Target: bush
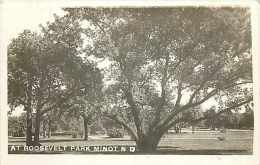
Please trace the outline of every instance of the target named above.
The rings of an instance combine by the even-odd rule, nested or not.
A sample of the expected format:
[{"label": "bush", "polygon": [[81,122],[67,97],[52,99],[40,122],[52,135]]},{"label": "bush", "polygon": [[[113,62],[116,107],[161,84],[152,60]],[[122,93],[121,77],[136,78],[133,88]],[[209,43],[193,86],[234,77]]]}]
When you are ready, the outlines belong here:
[{"label": "bush", "polygon": [[23,131],[20,130],[18,131],[13,132],[13,137],[24,137],[25,135]]},{"label": "bush", "polygon": [[122,138],[124,135],[123,131],[119,129],[115,128],[114,129],[110,129],[107,131],[107,135],[111,138]]},{"label": "bush", "polygon": [[64,132],[52,132],[52,136],[68,136],[73,135],[74,132],[66,131],[62,131]]},{"label": "bush", "polygon": [[72,134],[72,138],[77,138],[77,133],[73,132]]}]

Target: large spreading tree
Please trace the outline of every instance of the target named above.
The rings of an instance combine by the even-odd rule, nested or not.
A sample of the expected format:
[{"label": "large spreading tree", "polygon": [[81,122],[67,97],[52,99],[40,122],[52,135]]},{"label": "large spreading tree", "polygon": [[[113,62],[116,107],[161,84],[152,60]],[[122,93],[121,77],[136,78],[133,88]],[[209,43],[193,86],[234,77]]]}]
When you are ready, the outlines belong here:
[{"label": "large spreading tree", "polygon": [[126,128],[135,140],[139,151],[151,152],[155,150],[163,134],[172,127],[186,119],[181,114],[198,106],[217,96],[222,96],[223,100],[230,98],[229,103],[224,105],[217,114],[239,107],[252,101],[252,92],[246,92],[230,97],[229,93],[235,90],[242,90],[244,86],[251,88],[252,84],[251,42],[250,19],[249,9],[243,8],[203,8],[180,7],[176,8],[66,8],[67,16],[74,20],[81,21],[84,28],[82,33],[87,41],[84,52],[88,56],[106,59],[110,61],[110,73],[107,77],[112,85],[108,90],[113,90],[111,97],[107,99],[109,104],[104,107],[105,115],[109,117]]}]

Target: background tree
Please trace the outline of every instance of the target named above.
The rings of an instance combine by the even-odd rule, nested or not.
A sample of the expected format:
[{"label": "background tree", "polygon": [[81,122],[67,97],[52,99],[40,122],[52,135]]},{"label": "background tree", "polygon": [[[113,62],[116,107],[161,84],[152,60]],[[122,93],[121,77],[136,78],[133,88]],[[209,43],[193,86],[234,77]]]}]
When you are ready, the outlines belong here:
[{"label": "background tree", "polygon": [[[80,33],[80,27],[78,23],[67,17],[60,18],[56,16],[54,22],[42,27],[42,34],[37,34],[27,30],[26,30],[11,42],[8,49],[8,94],[9,104],[12,109],[18,106],[22,105],[27,114],[26,141],[27,145],[39,145],[39,138],[41,118],[47,113],[53,110],[57,110],[69,99],[73,96],[77,96],[81,90],[84,90],[89,84],[80,82],[79,78],[83,73],[88,75],[88,70],[81,71],[87,67],[79,56],[80,52],[79,49],[83,42]],[[35,114],[34,139],[32,140],[33,131],[32,120],[33,113]]]},{"label": "background tree", "polygon": [[[99,118],[100,116],[101,111],[100,110],[101,103],[100,101],[102,97],[99,94],[98,99],[96,95],[94,94],[98,92],[93,90],[97,89],[95,88],[90,88],[87,95],[75,97],[70,100],[65,104],[68,104],[70,107],[67,111],[66,115],[77,117],[82,117],[83,121],[84,129],[84,140],[88,140],[88,135],[89,125]],[[95,84],[96,86],[100,85],[96,82],[92,84]],[[99,83],[102,83],[102,79],[100,79]],[[102,89],[100,88],[99,88],[100,90]]]},{"label": "background tree", "polygon": [[206,126],[211,129],[214,130],[216,129],[217,123],[216,108],[217,107],[213,107],[208,110],[204,112],[204,117],[205,115],[207,119],[205,121],[205,126]]},{"label": "background tree", "polygon": [[8,116],[8,136],[21,137],[23,137],[25,135],[26,121],[26,115],[27,114],[23,113],[19,116]]},{"label": "background tree", "polygon": [[246,105],[245,107],[245,111],[246,112],[242,113],[241,119],[239,123],[239,127],[241,128],[252,129],[254,128],[254,117],[253,104],[249,105]]},{"label": "background tree", "polygon": [[[135,140],[139,151],[151,152],[155,150],[163,134],[169,129],[185,119],[178,118],[178,114],[191,109],[205,102],[216,95],[235,90],[239,86],[243,84],[252,84],[250,15],[246,8],[187,8],[129,8],[125,9],[121,8],[100,8],[96,9],[90,8],[64,9],[72,19],[84,21],[90,25],[85,28],[93,33],[82,31],[91,42],[86,47],[85,51],[86,55],[93,55],[100,58],[108,59],[111,63],[111,77],[117,88],[117,94],[124,102],[119,104],[125,104],[123,108],[118,108],[117,103],[111,104],[110,110],[113,119],[124,126],[131,134]],[[247,97],[242,97],[233,103],[222,108],[221,111],[226,111],[235,108],[252,101],[252,94]],[[128,115],[129,124],[124,121],[122,114]]]},{"label": "background tree", "polygon": [[88,130],[89,125],[93,122],[94,118],[98,118],[98,117],[100,113],[100,108],[102,100],[103,76],[100,69],[98,69],[95,63],[89,61],[89,60],[86,59],[81,63],[82,67],[81,65],[82,70],[81,70],[77,73],[78,75],[77,77],[79,81],[81,88],[79,92],[78,96],[70,98],[65,104],[64,102],[64,108],[67,114],[67,115],[71,115],[75,117],[82,117],[84,124],[84,140],[88,140]]}]

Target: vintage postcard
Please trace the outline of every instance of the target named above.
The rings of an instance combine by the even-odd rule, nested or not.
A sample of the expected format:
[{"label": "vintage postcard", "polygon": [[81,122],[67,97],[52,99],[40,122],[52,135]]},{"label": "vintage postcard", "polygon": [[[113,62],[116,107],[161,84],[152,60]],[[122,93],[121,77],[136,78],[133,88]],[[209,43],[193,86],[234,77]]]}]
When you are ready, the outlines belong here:
[{"label": "vintage postcard", "polygon": [[[259,55],[259,3],[255,1],[221,1],[217,2],[207,1],[150,1],[129,2],[119,1],[90,1],[74,3],[24,2],[17,3],[2,3],[1,22],[3,37],[1,42],[1,94],[1,159],[7,164],[15,164],[15,160],[23,158],[29,163],[42,160],[54,159],[55,155],[66,164],[66,159],[71,156],[75,160],[80,159],[80,163],[95,161],[94,155],[106,155],[106,160],[120,158],[124,155],[127,160],[153,163],[153,158],[159,164],[166,154],[167,159],[177,163],[190,164],[192,160],[200,165],[203,158],[206,165],[208,159],[217,164],[259,164],[259,151],[256,140],[259,136],[259,102]],[[150,160],[142,159],[148,156]],[[162,160],[166,165],[168,160]],[[125,162],[121,160],[113,163]]]}]

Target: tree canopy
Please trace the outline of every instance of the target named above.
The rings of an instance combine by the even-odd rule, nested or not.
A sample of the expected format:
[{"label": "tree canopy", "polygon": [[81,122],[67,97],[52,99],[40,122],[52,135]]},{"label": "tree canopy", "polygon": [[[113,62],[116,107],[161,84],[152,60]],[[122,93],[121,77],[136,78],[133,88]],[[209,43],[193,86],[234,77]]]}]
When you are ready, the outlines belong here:
[{"label": "tree canopy", "polygon": [[54,23],[49,23],[45,26],[42,26],[42,30],[39,34],[26,30],[20,34],[17,38],[13,39],[8,48],[8,94],[9,104],[12,110],[13,109],[18,106],[22,105],[27,113],[27,140],[28,144],[31,144],[32,128],[32,119],[34,112],[36,117],[35,136],[34,141],[39,142],[39,131],[41,118],[48,112],[64,108],[66,102],[73,97],[95,93],[94,86],[99,86],[102,81],[102,77],[99,72],[94,63],[84,60],[80,56],[80,48],[83,43],[80,33],[80,27],[78,23],[66,17],[57,17],[56,15]]},{"label": "tree canopy", "polygon": [[[250,15],[247,8],[203,8],[199,7],[158,8],[66,8],[67,14],[71,18],[89,25],[82,31],[90,42],[85,47],[84,53],[88,56],[94,55],[95,57],[108,59],[111,63],[109,77],[114,82],[109,89],[114,89],[115,102],[110,103],[109,115],[126,127],[136,139],[138,148],[142,150],[152,150],[158,143],[163,134],[182,119],[177,118],[178,114],[197,106],[218,95],[222,95],[226,98],[235,90],[246,84],[252,84],[251,34],[250,27]],[[223,107],[221,111],[235,108],[252,101],[252,93],[247,91],[247,94],[243,93],[229,104]],[[125,121],[131,122],[126,125]],[[122,113],[126,115],[117,115]]]}]

